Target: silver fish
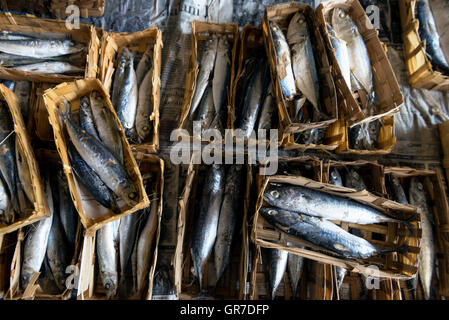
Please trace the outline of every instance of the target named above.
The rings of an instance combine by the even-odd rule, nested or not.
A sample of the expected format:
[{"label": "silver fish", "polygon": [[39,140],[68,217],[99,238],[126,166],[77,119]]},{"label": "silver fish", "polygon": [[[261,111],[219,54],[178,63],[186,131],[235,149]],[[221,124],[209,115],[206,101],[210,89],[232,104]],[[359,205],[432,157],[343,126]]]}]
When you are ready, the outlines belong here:
[{"label": "silver fish", "polygon": [[332,222],[303,214],[276,208],[263,207],[260,210],[261,215],[270,223],[274,226],[287,233],[343,256],[347,258],[366,258],[391,252],[396,251],[402,252],[406,250],[407,246],[402,246],[396,249],[385,249],[377,248],[369,242],[364,239],[351,234]]},{"label": "silver fish", "polygon": [[136,71],[137,86],[138,85],[139,89],[145,77],[148,73],[151,68],[152,70],[152,62],[153,50],[152,46],[148,46],[148,47],[142,56],[137,66]]},{"label": "silver fish", "polygon": [[119,244],[120,266],[120,287],[124,290],[120,290],[120,296],[125,295],[129,287],[125,287],[125,282],[127,282],[128,275],[130,269],[132,276],[132,271],[131,258],[136,240],[139,215],[134,213],[121,218],[120,220],[119,233]]},{"label": "silver fish", "polygon": [[223,167],[219,165],[212,165],[209,169],[206,178],[201,198],[201,205],[199,214],[195,223],[193,235],[191,241],[191,251],[196,275],[199,281],[200,293],[203,291],[203,284],[204,268],[212,250],[216,239],[220,211],[223,198],[225,176]]},{"label": "silver fish", "polygon": [[33,39],[29,40],[0,40],[0,51],[5,53],[24,56],[36,58],[46,58],[70,54],[78,52],[84,49],[86,45],[69,40],[59,40],[37,39]]},{"label": "silver fish", "polygon": [[292,49],[292,62],[293,72],[297,89],[311,102],[314,107],[315,111],[314,115],[315,117],[314,121],[318,121],[320,113],[319,106],[320,102],[318,74],[317,73],[314,55],[308,26],[304,15],[298,11],[290,21],[287,33],[287,40]]},{"label": "silver fish", "polygon": [[345,81],[349,89],[351,90],[351,74],[349,54],[347,45],[345,41],[337,37],[332,27],[327,23],[326,24],[330,40],[333,48],[335,52],[336,59],[340,70]]},{"label": "silver fish", "polygon": [[21,71],[38,73],[49,74],[66,74],[83,73],[86,69],[72,65],[68,62],[54,61],[48,61],[44,62],[41,62],[33,64],[23,65],[14,68]]},{"label": "silver fish", "polygon": [[386,177],[386,186],[388,194],[392,197],[393,201],[395,201],[402,204],[409,204],[404,190],[398,178],[392,174],[388,174]]},{"label": "silver fish", "polygon": [[142,291],[147,282],[148,278],[151,261],[152,246],[157,228],[158,216],[158,206],[156,201],[154,201],[151,206],[151,209],[149,210],[147,220],[143,229],[140,233],[137,244],[137,287],[138,293]]},{"label": "silver fish", "polygon": [[358,191],[367,190],[367,188],[362,178],[359,174],[355,168],[350,168],[345,176],[345,184],[344,186],[348,188],[352,188]]},{"label": "silver fish", "polygon": [[286,251],[272,248],[268,248],[268,267],[269,283],[271,298],[273,301],[275,298],[277,289],[284,276],[287,266],[288,256],[288,252]]},{"label": "silver fish", "polygon": [[338,170],[339,169],[333,168],[330,170],[329,177],[329,182],[327,183],[338,186],[343,186],[342,178]]},{"label": "silver fish", "polygon": [[298,286],[303,273],[304,262],[304,258],[298,255],[294,254],[288,253],[288,259],[287,268],[291,286],[292,290],[292,299],[295,299],[297,295]]},{"label": "silver fish", "polygon": [[274,48],[276,53],[277,75],[279,78],[281,88],[284,95],[287,100],[292,100],[297,94],[291,59],[290,49],[283,33],[279,26],[274,22],[270,22],[270,26],[272,34]]},{"label": "silver fish", "polygon": [[344,281],[344,279],[347,273],[347,269],[340,267],[336,266],[336,274],[337,290],[340,290],[342,285]]},{"label": "silver fish", "polygon": [[23,150],[19,146],[19,144],[16,137],[16,141],[15,150],[16,154],[17,174],[19,179],[20,185],[25,192],[26,196],[31,202],[35,202],[35,197],[29,168],[27,163],[23,155]]},{"label": "silver fish", "polygon": [[114,76],[114,80],[112,88],[111,102],[116,110],[119,102],[119,100],[121,87],[123,86],[124,80],[125,69],[129,63],[133,58],[131,53],[127,47],[124,47],[120,53],[117,59],[117,65],[116,70]]},{"label": "silver fish", "polygon": [[152,83],[153,69],[150,69],[145,76],[139,88],[138,97],[137,111],[136,118],[136,127],[137,133],[141,141],[146,141],[150,135],[152,131],[151,116],[153,112],[152,95]]},{"label": "silver fish", "polygon": [[117,127],[115,120],[110,110],[106,107],[106,102],[101,94],[97,91],[92,91],[90,95],[90,99],[92,112],[100,141],[102,141],[105,146],[120,162],[123,166],[124,161],[122,139]]},{"label": "silver fish", "polygon": [[214,257],[216,273],[216,279],[217,283],[221,278],[230,260],[231,252],[231,246],[233,241],[239,209],[242,204],[239,200],[241,195],[242,166],[240,165],[230,167],[226,177],[225,190],[223,201],[221,205],[217,234],[214,249]]},{"label": "silver fish", "polygon": [[227,99],[227,90],[229,85],[231,73],[231,49],[228,40],[226,36],[221,36],[218,40],[216,57],[215,62],[212,84],[213,98],[215,109],[216,114],[220,115],[220,119],[221,117],[226,115],[227,108],[225,108]]},{"label": "silver fish", "polygon": [[32,38],[23,35],[7,31],[1,31],[0,34],[0,40],[28,40]]},{"label": "silver fish", "polygon": [[57,175],[57,180],[59,203],[59,209],[60,219],[68,245],[71,250],[74,250],[75,246],[77,228],[78,224],[78,214],[73,204],[73,201],[71,197],[68,182],[63,170],[58,170]]},{"label": "silver fish", "polygon": [[0,177],[0,223],[4,223],[2,222],[8,223],[12,221],[12,217],[8,216],[11,214],[9,213],[10,207],[10,201],[8,191],[6,186],[3,181],[3,177]]},{"label": "silver fish", "polygon": [[14,93],[16,94],[19,101],[19,105],[25,124],[26,126],[27,124],[28,117],[30,106],[30,101],[31,87],[32,83],[27,81],[17,81],[15,82]]},{"label": "silver fish", "polygon": [[112,223],[106,223],[102,228],[97,231],[96,240],[96,250],[98,259],[99,271],[103,286],[105,290],[108,299],[115,296],[117,291],[118,283],[117,267],[118,265],[116,257],[116,251],[114,242],[113,225]]},{"label": "silver fish", "polygon": [[349,15],[340,8],[334,8],[332,16],[332,26],[335,31],[336,36],[346,42],[349,56],[350,68],[351,72],[362,85],[369,96],[372,96],[373,90],[373,80],[369,55],[363,39],[359,32],[357,27]]},{"label": "silver fish", "polygon": [[269,84],[268,90],[263,103],[258,122],[258,129],[261,130],[269,130],[272,128],[272,124],[273,116],[276,110],[274,93],[272,83]]},{"label": "silver fish", "polygon": [[0,53],[0,65],[7,67],[12,67],[24,65],[33,64],[39,63],[47,61],[55,61],[66,62],[78,67],[84,66],[86,61],[86,53],[83,51],[79,51],[81,52],[70,55],[56,57],[42,58],[35,58],[23,56],[7,54],[8,53]]},{"label": "silver fish", "polygon": [[63,119],[67,129],[70,138],[75,148],[78,152],[83,160],[91,167],[104,183],[130,207],[134,207],[139,201],[139,192],[136,185],[130,179],[128,174],[113,155],[101,142],[89,135],[70,120],[66,114],[63,114]]},{"label": "silver fish", "polygon": [[401,222],[400,220],[389,217],[381,211],[365,204],[363,204],[352,199],[301,186],[277,186],[265,192],[263,196],[265,201],[271,205],[281,208],[285,210],[289,210],[312,216],[330,220],[347,222],[357,224],[370,224],[386,222]]},{"label": "silver fish", "polygon": [[419,23],[419,33],[421,40],[425,42],[426,48],[426,52],[431,63],[438,68],[447,75],[449,75],[449,64],[442,49],[440,41],[440,36],[438,32],[433,13],[430,7],[428,0],[418,0],[416,4],[417,4],[417,16]]},{"label": "silver fish", "polygon": [[196,80],[195,92],[193,96],[191,101],[190,116],[192,118],[200,102],[209,81],[210,75],[214,67],[214,63],[217,53],[218,39],[216,36],[212,36],[211,38],[207,40],[206,46],[199,65],[199,71]]},{"label": "silver fish", "polygon": [[212,123],[215,116],[215,110],[214,106],[213,97],[212,83],[210,81],[205,90],[198,109],[198,114],[196,118],[197,121],[200,121],[202,131],[210,128]]},{"label": "silver fish", "polygon": [[95,126],[95,122],[93,117],[92,110],[89,97],[85,96],[80,97],[79,119],[80,123],[80,127],[88,133],[95,138],[99,140],[99,135],[98,137],[97,129]]},{"label": "silver fish", "polygon": [[425,300],[429,300],[431,295],[432,282],[434,271],[436,253],[436,249],[432,224],[433,218],[427,202],[426,192],[422,183],[420,182],[418,177],[412,177],[410,184],[409,193],[410,204],[417,208],[421,216],[422,237],[421,242],[421,250],[419,258],[419,264],[418,269],[419,277],[423,288]]},{"label": "silver fish", "polygon": [[40,270],[45,257],[49,235],[52,224],[52,217],[54,213],[53,199],[49,179],[48,172],[44,179],[45,186],[44,189],[46,196],[48,205],[50,210],[51,216],[38,221],[31,225],[28,229],[24,245],[23,260],[21,271],[21,280],[22,288],[25,290],[34,274]]}]

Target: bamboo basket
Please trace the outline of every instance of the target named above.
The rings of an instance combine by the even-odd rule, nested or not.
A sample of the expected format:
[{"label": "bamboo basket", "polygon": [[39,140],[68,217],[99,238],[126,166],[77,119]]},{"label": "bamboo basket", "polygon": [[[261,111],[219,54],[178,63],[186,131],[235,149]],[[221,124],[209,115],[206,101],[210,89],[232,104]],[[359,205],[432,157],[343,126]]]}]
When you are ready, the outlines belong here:
[{"label": "bamboo basket", "polygon": [[340,122],[345,124],[343,132],[344,134],[344,142],[336,149],[336,153],[348,154],[365,155],[375,156],[376,155],[385,155],[391,153],[396,143],[395,129],[394,122],[394,116],[387,116],[381,119],[381,125],[377,141],[378,145],[378,149],[368,150],[363,150],[351,149],[349,143],[349,127],[345,121]]},{"label": "bamboo basket", "polygon": [[[423,170],[404,167],[385,167],[385,174],[392,174],[400,179],[402,186],[408,186],[411,177],[419,177],[425,188],[428,196],[428,202],[430,210],[433,215],[435,224],[434,231],[434,236],[436,247],[436,257],[438,260],[438,272],[434,273],[433,286],[436,292],[436,297],[440,299],[449,296],[449,208],[444,184],[442,179],[442,175],[437,171],[429,170]],[[422,298],[423,296],[421,287],[418,284],[418,298]],[[410,299],[408,295],[404,294],[406,299]],[[404,187],[405,191],[408,188]]]},{"label": "bamboo basket", "polygon": [[447,122],[444,122],[438,126],[439,130],[440,137],[442,149],[443,151],[444,157],[442,160],[442,165],[445,171],[445,173],[447,181],[449,181],[449,121],[445,121]]},{"label": "bamboo basket", "polygon": [[13,68],[7,68],[0,66],[0,78],[16,81],[18,80],[55,83],[60,83],[68,81],[72,81],[83,78],[96,77],[98,70],[98,62],[100,46],[100,42],[95,28],[86,24],[80,24],[80,28],[69,30],[66,26],[66,22],[62,20],[46,19],[37,18],[31,15],[13,15],[9,13],[0,13],[0,31],[23,32],[35,32],[40,34],[51,33],[58,33],[66,35],[75,41],[81,42],[86,45],[88,50],[86,60],[85,72],[83,76],[74,76],[59,74],[45,74],[21,71]]},{"label": "bamboo basket", "polygon": [[[280,126],[285,134],[296,133],[310,129],[317,128],[324,128],[337,121],[338,117],[337,99],[335,85],[331,73],[331,67],[329,63],[325,46],[319,28],[315,13],[310,5],[299,2],[289,2],[266,7],[265,13],[262,24],[265,46],[270,64],[272,77],[275,83],[275,91],[278,105]],[[293,109],[292,102],[287,101],[281,90],[280,83],[277,70],[280,65],[277,61],[269,22],[276,22],[282,30],[286,29],[290,20],[297,11],[303,12],[312,35],[311,37],[320,85],[321,103],[325,108],[330,116],[329,120],[322,121],[310,124],[293,122],[289,111]]]},{"label": "bamboo basket", "polygon": [[416,0],[400,0],[399,3],[400,14],[402,30],[402,37],[404,45],[405,62],[409,76],[409,84],[413,87],[434,90],[449,91],[449,77],[433,69],[431,64],[427,57],[425,49],[425,44],[420,38],[418,30],[419,28],[419,22],[415,16],[415,12]]},{"label": "bamboo basket", "polygon": [[[372,25],[370,20],[365,11],[358,1],[354,0],[330,0],[319,5],[316,11],[325,43],[329,53],[333,73],[337,87],[344,99],[345,104],[344,115],[347,123],[351,126],[365,122],[369,122],[398,112],[400,107],[403,103],[403,97],[401,92],[395,75],[386,54],[386,46],[379,40],[377,31]],[[325,18],[332,9],[337,7],[341,8],[349,14],[356,25],[365,43],[369,56],[371,64],[373,76],[373,89],[378,101],[378,112],[372,115],[366,114],[362,109],[364,101],[363,95],[353,94],[346,83],[339,68],[335,53],[330,40],[325,23]]]},{"label": "bamboo basket", "polygon": [[[155,182],[148,188],[156,202],[158,219],[153,241],[152,245],[151,266],[147,277],[148,282],[142,292],[135,295],[130,299],[135,300],[143,299],[148,300],[152,299],[153,280],[157,261],[160,233],[163,204],[164,168],[164,164],[163,160],[155,155],[139,153],[136,153],[136,159],[140,165],[140,169],[143,175],[152,173],[155,177]],[[80,261],[80,279],[78,289],[78,300],[107,300],[98,269],[98,263],[96,263],[96,234],[92,236],[85,236]]]},{"label": "bamboo basket", "polygon": [[[199,201],[192,201],[201,198],[201,194],[204,187],[204,181],[206,173],[205,168],[198,165],[194,165],[192,160],[189,166],[186,179],[186,183],[179,201],[178,228],[176,249],[174,258],[175,280],[175,293],[179,299],[195,299],[199,294],[199,286],[190,275],[190,271],[193,266],[190,251],[190,241],[194,227],[195,213],[198,211]],[[245,275],[243,272],[247,260],[242,262],[241,259],[244,251],[240,242],[234,241],[231,250],[231,255],[229,263],[222,277],[218,282],[213,299],[237,299],[241,296],[239,281],[243,281],[246,285]],[[209,278],[209,274],[214,274],[215,270],[213,260],[212,254],[204,273],[205,277],[203,285],[205,290],[209,292],[214,289],[213,279]],[[241,220],[244,215],[244,211],[237,221],[234,238],[238,237],[243,224]],[[243,208],[247,208],[248,204],[246,203]]]},{"label": "bamboo basket", "polygon": [[[257,246],[282,249],[309,259],[346,268],[350,271],[369,275],[371,271],[370,266],[375,266],[379,269],[378,276],[400,279],[407,279],[412,277],[417,273],[418,259],[421,231],[418,223],[420,218],[413,207],[397,203],[371,194],[366,191],[356,192],[352,189],[324,184],[302,177],[280,176],[273,176],[265,179],[259,193],[252,233],[252,238]],[[279,183],[303,186],[321,191],[346,197],[376,208],[398,218],[410,218],[416,216],[417,220],[412,223],[414,229],[413,236],[404,224],[396,223],[366,225],[346,224],[351,228],[363,230],[367,241],[385,248],[395,248],[407,241],[412,241],[417,244],[409,246],[406,253],[392,253],[382,256],[375,256],[368,259],[343,259],[322,248],[300,239],[279,231],[266,221],[263,217],[259,216],[259,209],[264,206],[263,193],[269,187],[269,183]],[[298,246],[306,246],[306,249],[299,249]],[[287,242],[291,243],[294,246],[287,246]],[[346,227],[344,223],[339,223],[342,227]]]},{"label": "bamboo basket", "polygon": [[30,105],[33,109],[32,119],[32,123],[29,132],[34,132],[34,134],[38,139],[42,141],[53,142],[54,138],[53,131],[48,119],[48,114],[43,98],[43,93],[48,89],[52,88],[53,84],[49,83],[45,83],[33,82],[32,90],[30,100]]},{"label": "bamboo basket", "polygon": [[105,4],[106,0],[52,0],[50,9],[53,14],[59,19],[64,18],[71,14],[71,12],[67,13],[66,8],[71,5],[75,5],[79,8],[80,16],[83,18],[96,17],[100,17],[104,15]]},{"label": "bamboo basket", "polygon": [[144,152],[153,153],[157,153],[159,148],[159,119],[160,97],[160,91],[161,83],[160,79],[161,69],[161,56],[163,44],[162,41],[162,32],[156,27],[152,27],[147,29],[133,33],[110,33],[103,35],[100,62],[100,79],[107,92],[111,93],[112,89],[113,77],[117,62],[118,54],[125,46],[132,52],[144,53],[149,46],[153,46],[153,54],[152,61],[153,65],[152,88],[152,93],[153,113],[150,119],[153,129],[153,133],[151,141],[136,145],[132,145],[132,149]]},{"label": "bamboo basket", "polygon": [[[143,208],[149,206],[150,202],[143,186],[141,175],[135,159],[125,136],[124,131],[105,90],[98,79],[86,79],[68,83],[63,83],[52,89],[45,91],[44,96],[44,100],[49,116],[50,124],[52,125],[57,149],[62,161],[65,173],[67,177],[72,198],[88,236],[92,235],[95,231],[107,223],[121,218]],[[131,208],[122,205],[120,214],[115,214],[111,211],[99,205],[98,202],[86,196],[86,192],[74,177],[69,160],[66,142],[60,123],[58,111],[65,99],[71,103],[72,112],[79,110],[79,98],[84,95],[88,94],[95,90],[101,93],[116,122],[117,127],[122,137],[122,142],[124,154],[125,169],[138,188],[139,192],[139,203],[135,206]]]},{"label": "bamboo basket", "polygon": [[[21,271],[23,260],[23,256],[25,240],[25,229],[21,228],[18,232],[17,240],[12,261],[10,265],[10,286],[6,298],[9,300],[67,300],[71,298],[74,287],[72,288],[67,288],[62,292],[58,294],[51,294],[47,293],[36,283],[40,276],[40,272],[35,273],[26,289],[20,290]],[[77,270],[79,270],[79,264],[77,263],[80,253],[82,228],[78,219],[78,225],[74,250],[74,254],[69,265],[75,267],[71,272],[75,271],[73,280],[76,282]],[[67,274],[69,278],[71,275]]]},{"label": "bamboo basket", "polygon": [[0,225],[0,234],[8,233],[12,232],[43,218],[51,215],[50,210],[45,196],[39,168],[32,148],[30,139],[24,123],[18,102],[17,96],[3,85],[0,85],[0,97],[4,99],[10,111],[14,125],[14,129],[21,153],[24,157],[26,164],[28,168],[32,183],[34,198],[34,210],[27,216],[23,218],[17,219],[11,224],[9,225],[4,224]]},{"label": "bamboo basket", "polygon": [[17,232],[12,232],[14,233],[4,234],[0,235],[0,299],[4,299],[10,286],[10,268],[14,252],[15,244],[17,240]]},{"label": "bamboo basket", "polygon": [[[227,88],[228,114],[227,124],[225,129],[232,129],[229,116],[233,109],[231,107],[233,83],[235,76],[235,67],[237,56],[237,49],[239,42],[239,30],[237,24],[234,23],[230,24],[206,22],[196,20],[191,22],[192,34],[192,44],[186,78],[186,85],[184,95],[184,99],[180,118],[178,124],[178,129],[186,129],[189,122],[189,116],[192,100],[195,92],[197,76],[199,71],[199,66],[198,45],[199,41],[206,40],[215,34],[218,35],[226,35],[232,48],[231,74],[230,78],[230,82]],[[199,141],[212,142],[209,140],[204,140],[200,137],[193,136],[193,132],[189,131],[189,141]]]}]

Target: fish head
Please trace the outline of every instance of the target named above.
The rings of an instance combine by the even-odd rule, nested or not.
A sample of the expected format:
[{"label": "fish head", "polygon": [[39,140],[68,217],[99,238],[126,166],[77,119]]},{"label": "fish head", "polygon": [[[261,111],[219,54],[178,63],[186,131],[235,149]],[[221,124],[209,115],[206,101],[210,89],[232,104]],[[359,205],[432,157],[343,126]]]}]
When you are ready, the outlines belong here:
[{"label": "fish head", "polygon": [[291,45],[302,42],[309,36],[309,32],[307,22],[305,17],[304,14],[298,11],[293,17],[290,21],[289,26],[287,32],[287,40],[290,45]]},{"label": "fish head", "polygon": [[132,207],[136,206],[139,202],[140,198],[140,194],[137,188],[133,182],[128,179],[126,183],[124,184],[120,190],[120,195],[119,195],[125,203],[131,207]]},{"label": "fish head", "polygon": [[297,213],[272,207],[261,207],[259,212],[269,223],[283,227],[287,228],[299,222],[300,218]]},{"label": "fish head", "polygon": [[90,104],[89,99],[87,96],[82,96],[80,99],[80,103],[83,108],[88,108]]},{"label": "fish head", "polygon": [[426,192],[424,186],[418,177],[412,177],[410,183],[409,197],[410,201],[413,205],[424,205],[426,202]]},{"label": "fish head", "polygon": [[91,98],[95,100],[101,101],[103,98],[101,94],[102,93],[100,93],[97,91],[92,91],[91,94]]},{"label": "fish head", "polygon": [[337,168],[332,168],[329,175],[329,183],[338,186],[343,186],[342,178]]},{"label": "fish head", "polygon": [[347,186],[355,189],[358,191],[362,191],[360,190],[366,189],[366,187],[361,176],[360,175],[356,170],[357,169],[350,169],[349,173],[347,175]]},{"label": "fish head", "polygon": [[283,205],[286,206],[290,206],[292,202],[292,199],[295,199],[295,204],[307,203],[307,198],[305,194],[301,190],[301,188],[293,187],[278,186],[274,186],[274,187],[264,192],[263,199],[271,205],[278,207]]},{"label": "fish head", "polygon": [[109,299],[115,296],[116,295],[118,284],[117,286],[118,281],[117,276],[116,274],[109,274],[105,279],[103,283],[104,288],[107,298]]},{"label": "fish head", "polygon": [[354,35],[354,34],[358,32],[356,27],[349,14],[342,9],[337,7],[338,8],[334,8],[332,15],[332,26],[334,29],[336,36],[348,42]]}]

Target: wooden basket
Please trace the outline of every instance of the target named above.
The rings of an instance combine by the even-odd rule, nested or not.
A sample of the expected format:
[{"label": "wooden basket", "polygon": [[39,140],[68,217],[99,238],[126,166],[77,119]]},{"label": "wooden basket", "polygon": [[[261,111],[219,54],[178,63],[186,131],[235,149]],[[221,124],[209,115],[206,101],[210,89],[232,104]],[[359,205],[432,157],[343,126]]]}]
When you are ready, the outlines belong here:
[{"label": "wooden basket", "polygon": [[14,130],[16,134],[16,138],[18,142],[29,171],[32,182],[32,187],[34,195],[34,209],[27,217],[18,219],[9,225],[4,224],[0,225],[0,234],[8,233],[35,222],[43,218],[51,215],[45,195],[38,165],[32,148],[30,139],[24,123],[19,105],[17,96],[3,85],[0,85],[0,97],[4,99],[10,111],[14,125]]},{"label": "wooden basket", "polygon": [[[336,85],[345,102],[344,113],[346,121],[350,126],[364,122],[369,122],[398,112],[400,107],[403,103],[403,96],[401,92],[395,75],[386,54],[386,46],[379,40],[378,35],[365,11],[358,1],[354,0],[330,0],[320,4],[317,9],[317,15],[323,36],[328,52]],[[373,89],[379,102],[379,112],[371,116],[364,113],[359,102],[355,98],[345,81],[340,70],[327,30],[325,23],[325,17],[335,7],[341,8],[349,14],[356,25],[365,43],[369,56],[371,64],[373,77]]]},{"label": "wooden basket", "polygon": [[[191,280],[190,271],[193,264],[190,251],[190,241],[192,232],[194,228],[194,222],[199,200],[193,201],[201,198],[205,175],[204,168],[196,165],[191,161],[187,174],[185,185],[179,201],[178,225],[177,242],[174,260],[175,278],[175,293],[179,299],[193,299],[199,296],[199,287],[196,281]],[[247,264],[247,260],[243,262],[241,260],[244,250],[241,243],[234,241],[229,264],[225,272],[217,285],[214,299],[237,299],[245,292],[240,292],[243,288],[239,287],[239,280],[246,284],[246,274],[242,272]],[[213,258],[209,258],[209,262],[205,272],[204,288],[209,291],[214,289],[212,284],[208,284],[208,272],[214,272],[213,263]],[[242,222],[238,220],[236,226],[234,237],[238,237]],[[248,204],[244,204],[244,209],[247,208]],[[247,188],[245,192],[249,192]]]},{"label": "wooden basket", "polygon": [[10,268],[12,260],[14,253],[15,244],[17,241],[17,232],[13,232],[8,234],[1,234],[0,237],[0,299],[4,299],[10,286]]},{"label": "wooden basket", "polygon": [[395,129],[394,122],[394,116],[387,116],[381,119],[383,125],[381,125],[377,142],[378,142],[378,149],[370,150],[362,150],[350,149],[349,142],[349,126],[343,121],[340,123],[345,123],[343,133],[344,131],[344,142],[336,149],[336,153],[348,154],[365,155],[383,155],[391,153],[396,143]]},{"label": "wooden basket", "polygon": [[105,4],[106,0],[52,0],[50,9],[53,14],[59,19],[65,18],[71,14],[71,12],[67,13],[66,8],[71,5],[76,5],[79,9],[81,18],[100,17],[104,15]]},{"label": "wooden basket", "polygon": [[[80,216],[82,224],[87,230],[88,235],[92,235],[97,230],[107,223],[121,218],[143,208],[149,206],[150,202],[144,188],[141,175],[135,159],[125,136],[123,128],[114,110],[107,93],[98,79],[86,79],[68,83],[63,83],[52,89],[45,91],[44,96],[45,105],[49,114],[50,125],[52,125],[55,138],[55,143],[62,161],[65,173],[67,177],[72,198],[75,206]],[[122,137],[122,142],[124,154],[125,169],[138,188],[140,201],[136,206],[126,209],[119,214],[114,214],[112,211],[100,206],[97,201],[84,197],[85,192],[77,181],[73,174],[68,155],[66,140],[60,125],[60,118],[58,112],[65,99],[71,103],[71,107],[75,112],[79,107],[79,100],[81,96],[88,94],[95,90],[101,93],[111,113],[115,119],[117,127]],[[102,216],[98,216],[99,212]]]},{"label": "wooden basket", "polygon": [[[407,279],[413,277],[417,272],[419,248],[421,233],[419,225],[419,215],[413,207],[397,203],[371,194],[366,191],[356,192],[352,189],[320,183],[303,177],[281,176],[274,176],[266,178],[259,193],[251,238],[258,246],[282,249],[309,259],[346,268],[350,271],[370,275],[370,266],[376,266],[379,270],[378,276],[401,279]],[[387,248],[395,248],[407,241],[413,241],[416,245],[409,245],[406,253],[392,253],[382,256],[377,256],[366,259],[342,259],[323,249],[306,241],[279,231],[266,221],[263,217],[259,216],[259,209],[266,204],[263,199],[263,194],[270,183],[279,183],[303,186],[321,191],[346,197],[376,208],[395,217],[410,218],[416,215],[417,221],[412,222],[414,230],[413,236],[407,227],[399,223],[388,223],[388,225],[375,224],[371,225],[361,225],[338,222],[344,230],[349,227],[364,231],[366,240],[372,243]],[[307,246],[307,249],[299,249],[298,246]],[[287,241],[295,246],[287,246]]]},{"label": "wooden basket", "polygon": [[37,18],[31,15],[13,15],[9,13],[0,13],[0,31],[23,32],[34,32],[44,34],[49,32],[54,33],[59,33],[69,35],[71,39],[82,43],[86,45],[88,50],[86,61],[85,72],[84,76],[74,76],[58,74],[45,74],[21,71],[11,68],[7,68],[0,66],[0,78],[16,81],[18,80],[55,83],[61,83],[67,81],[71,81],[83,78],[96,77],[98,70],[98,62],[100,46],[100,42],[95,28],[86,24],[80,24],[80,28],[69,30],[66,26],[66,21],[50,19],[43,19]]},{"label": "wooden basket", "polygon": [[385,167],[385,174],[392,174],[400,179],[401,182],[407,184],[411,177],[419,177],[423,184],[430,199],[428,199],[430,210],[434,217],[435,226],[434,229],[434,239],[435,239],[438,263],[439,271],[438,269],[439,278],[435,272],[433,286],[437,289],[436,292],[438,298],[449,296],[449,207],[442,176],[438,171],[428,170],[423,170],[404,167]]},{"label": "wooden basket", "polygon": [[399,3],[402,31],[402,37],[404,45],[405,62],[409,76],[409,84],[413,87],[434,90],[449,91],[449,76],[446,76],[439,72],[434,70],[427,56],[424,43],[420,38],[418,30],[419,28],[419,22],[415,16],[415,12],[416,0],[400,0]]},{"label": "wooden basket", "polygon": [[[237,49],[239,42],[239,30],[237,24],[234,23],[230,24],[206,22],[196,20],[191,22],[192,34],[192,44],[186,78],[186,85],[184,95],[184,99],[180,118],[178,124],[178,129],[186,129],[192,101],[195,92],[197,76],[199,71],[198,42],[202,40],[206,40],[214,34],[227,36],[229,41],[232,45],[232,52],[231,71],[230,82],[227,89],[228,115],[232,112],[231,102],[232,96],[232,91],[234,87],[233,83],[235,76],[235,67],[237,56]],[[205,141],[200,137],[193,137],[193,133],[189,132],[189,137],[190,141]],[[229,118],[227,122],[228,129],[232,129],[229,126],[231,123]]]},{"label": "wooden basket", "polygon": [[[331,67],[329,63],[325,45],[321,35],[315,13],[310,5],[299,2],[289,2],[266,7],[265,14],[262,23],[265,46],[269,59],[271,72],[275,85],[275,91],[278,105],[280,126],[285,134],[296,133],[310,129],[327,127],[338,119],[337,97],[334,82],[331,73]],[[286,29],[290,20],[298,11],[304,14],[311,31],[311,38],[321,89],[321,102],[332,119],[309,124],[293,122],[290,116],[289,110],[292,109],[291,103],[286,100],[281,90],[277,69],[276,55],[269,23],[271,21],[275,22],[284,30]]]},{"label": "wooden basket", "polygon": [[[147,290],[144,291],[142,295],[138,294],[131,299],[135,300],[139,299],[152,300],[153,281],[157,260],[161,223],[163,204],[164,168],[164,164],[163,160],[155,155],[138,153],[135,156],[140,165],[141,174],[150,173],[156,174],[156,182],[150,186],[152,197],[156,200],[158,217],[157,228],[154,236],[151,264],[148,276]],[[96,233],[92,236],[85,236],[83,244],[82,253],[80,259],[80,276],[78,290],[78,300],[107,300],[97,268],[98,264],[95,263],[96,259]]]},{"label": "wooden basket", "polygon": [[160,91],[161,83],[160,78],[161,70],[162,36],[162,32],[156,27],[152,27],[147,29],[133,33],[110,33],[103,35],[100,62],[100,80],[109,94],[112,90],[112,85],[113,77],[117,62],[118,54],[122,49],[126,47],[132,52],[138,52],[142,53],[146,51],[149,46],[153,46],[153,55],[152,60],[153,64],[152,87],[152,94],[153,112],[151,119],[153,130],[152,140],[148,142],[138,145],[132,145],[132,148],[143,152],[152,153],[157,153],[159,148],[159,121]]}]

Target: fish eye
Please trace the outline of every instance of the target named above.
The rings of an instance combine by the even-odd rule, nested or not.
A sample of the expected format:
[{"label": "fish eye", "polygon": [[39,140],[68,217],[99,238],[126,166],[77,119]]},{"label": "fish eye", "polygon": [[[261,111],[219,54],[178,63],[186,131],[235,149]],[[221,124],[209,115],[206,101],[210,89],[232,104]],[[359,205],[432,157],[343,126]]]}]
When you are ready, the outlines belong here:
[{"label": "fish eye", "polygon": [[278,198],[280,195],[278,191],[274,190],[273,189],[270,193],[274,198]]},{"label": "fish eye", "polygon": [[111,288],[111,285],[108,281],[105,285],[105,289],[107,289],[107,290]]},{"label": "fish eye", "polygon": [[268,214],[271,216],[277,215],[278,213],[278,211],[272,209],[268,211]]},{"label": "fish eye", "polygon": [[337,178],[337,174],[334,172],[332,172],[331,175],[333,178]]},{"label": "fish eye", "polygon": [[346,13],[342,12],[340,14],[340,18],[345,18],[346,17]]},{"label": "fish eye", "polygon": [[144,131],[148,131],[149,129],[149,127],[147,126],[145,126],[141,129]]},{"label": "fish eye", "polygon": [[128,194],[128,196],[131,200],[135,200],[137,197],[137,193],[133,192],[132,192]]},{"label": "fish eye", "polygon": [[304,22],[304,19],[300,18],[298,22],[301,24],[305,23]]}]

